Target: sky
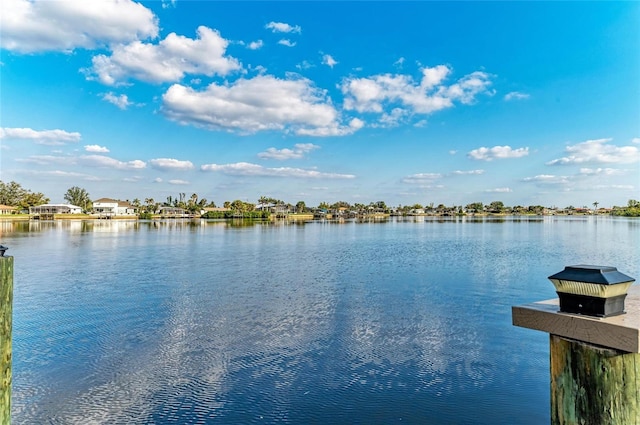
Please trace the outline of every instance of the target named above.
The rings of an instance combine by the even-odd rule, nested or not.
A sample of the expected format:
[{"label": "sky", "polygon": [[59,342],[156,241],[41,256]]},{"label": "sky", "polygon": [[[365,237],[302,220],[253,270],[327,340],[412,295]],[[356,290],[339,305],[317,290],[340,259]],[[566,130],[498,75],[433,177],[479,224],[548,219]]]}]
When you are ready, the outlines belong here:
[{"label": "sky", "polygon": [[88,190],[90,197],[163,201],[183,193],[221,204],[238,199],[255,204],[263,196],[314,206],[322,202],[370,203],[384,200],[389,205],[461,205],[502,201],[505,205],[590,206],[610,207],[640,198],[640,2],[596,2],[268,1],[56,1],[3,0],[0,6],[0,181],[16,181],[29,190],[43,193],[54,202],[62,202],[66,190],[74,185]]}]

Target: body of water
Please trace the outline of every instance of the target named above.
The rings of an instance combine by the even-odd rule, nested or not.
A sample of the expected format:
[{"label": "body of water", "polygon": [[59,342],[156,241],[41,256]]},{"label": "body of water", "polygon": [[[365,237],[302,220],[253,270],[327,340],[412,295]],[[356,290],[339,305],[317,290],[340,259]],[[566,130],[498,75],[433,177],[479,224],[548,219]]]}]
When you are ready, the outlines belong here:
[{"label": "body of water", "polygon": [[549,385],[548,334],[511,326],[511,306],[556,297],[548,276],[574,264],[610,265],[637,279],[640,275],[640,220],[603,217],[462,218],[445,220],[421,217],[367,222],[259,223],[255,224],[197,221],[140,222],[104,221],[0,222],[1,240],[15,260],[12,423],[17,424],[165,424],[261,424],[265,423],[319,424],[549,424]]}]

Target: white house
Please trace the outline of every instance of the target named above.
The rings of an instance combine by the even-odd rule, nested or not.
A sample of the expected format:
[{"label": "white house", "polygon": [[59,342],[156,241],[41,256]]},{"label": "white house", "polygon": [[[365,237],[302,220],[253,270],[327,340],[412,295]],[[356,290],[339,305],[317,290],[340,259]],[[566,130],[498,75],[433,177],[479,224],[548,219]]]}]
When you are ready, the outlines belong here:
[{"label": "white house", "polygon": [[132,205],[127,202],[125,202],[108,198],[101,198],[93,202],[93,206],[92,210],[93,214],[97,214],[109,217],[114,216],[118,216],[135,215],[136,213],[135,209]]},{"label": "white house", "polygon": [[81,207],[69,204],[45,204],[41,205],[29,207],[29,215],[52,214],[82,214],[82,209]]}]

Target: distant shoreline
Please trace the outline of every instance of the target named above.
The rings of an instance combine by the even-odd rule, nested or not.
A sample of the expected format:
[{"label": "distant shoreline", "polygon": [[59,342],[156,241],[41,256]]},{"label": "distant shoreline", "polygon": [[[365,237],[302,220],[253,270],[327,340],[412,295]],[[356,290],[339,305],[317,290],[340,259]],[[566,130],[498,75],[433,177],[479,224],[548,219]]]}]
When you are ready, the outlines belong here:
[{"label": "distant shoreline", "polygon": [[[564,216],[568,217],[577,216],[581,217],[598,216],[614,216],[610,214],[577,213],[571,214],[562,213],[552,214],[533,214],[491,213],[485,213],[457,214],[451,215],[427,213],[417,214],[397,215],[385,213],[387,214],[377,214],[365,215],[355,218],[408,217],[428,217],[449,218],[466,217],[470,218],[477,217],[543,217]],[[142,220],[137,215],[133,216],[129,215],[114,216],[107,218],[95,215],[83,214],[56,214],[53,220],[45,220],[33,219],[27,214],[7,214],[5,215],[0,215],[0,221],[31,221],[36,222],[40,221],[75,220],[85,220],[108,221],[113,220],[124,221],[128,220],[133,221],[138,221]],[[307,220],[340,219],[343,217],[331,217],[317,218],[312,214],[290,214],[286,217],[272,217],[266,220],[274,221],[279,220]],[[210,220],[210,219],[199,217],[163,217],[159,215],[155,215],[149,220]],[[239,216],[238,218],[218,219],[219,220],[226,220],[243,219]]]}]

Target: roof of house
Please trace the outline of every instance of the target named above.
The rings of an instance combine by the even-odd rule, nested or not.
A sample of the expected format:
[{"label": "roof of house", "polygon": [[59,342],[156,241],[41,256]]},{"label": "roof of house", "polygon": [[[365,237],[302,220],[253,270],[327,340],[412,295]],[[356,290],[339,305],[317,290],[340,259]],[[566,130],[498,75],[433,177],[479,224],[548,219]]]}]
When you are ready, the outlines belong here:
[{"label": "roof of house", "polygon": [[128,202],[124,201],[122,201],[110,198],[101,198],[94,201],[93,202],[94,204],[99,203],[115,203],[120,207],[126,207],[128,208],[133,206]]}]

